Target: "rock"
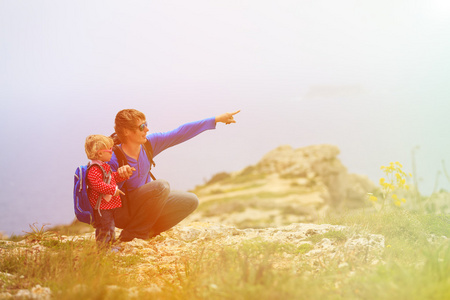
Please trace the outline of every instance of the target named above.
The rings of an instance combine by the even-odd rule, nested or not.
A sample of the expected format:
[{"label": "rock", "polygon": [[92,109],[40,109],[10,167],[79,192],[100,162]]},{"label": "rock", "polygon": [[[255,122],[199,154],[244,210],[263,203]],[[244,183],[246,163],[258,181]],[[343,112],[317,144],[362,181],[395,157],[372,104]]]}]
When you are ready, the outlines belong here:
[{"label": "rock", "polygon": [[13,297],[11,293],[7,292],[1,292],[0,295],[0,299],[12,299]]},{"label": "rock", "polygon": [[305,178],[310,178],[323,183],[326,187],[330,196],[325,198],[333,205],[337,205],[349,197],[353,199],[364,197],[368,191],[372,191],[375,187],[367,177],[359,176],[355,174],[348,174],[347,170],[338,158],[340,152],[339,148],[333,145],[315,145],[294,149],[290,146],[281,146],[265,155],[257,165],[256,170],[262,173],[276,173],[283,177],[298,177],[303,178],[303,184],[305,184]]},{"label": "rock", "polygon": [[15,298],[23,298],[27,299],[31,298],[31,291],[29,290],[24,289],[20,289],[15,295]]},{"label": "rock", "polygon": [[[325,224],[297,223],[276,227],[239,229],[233,226],[207,222],[196,222],[186,225],[179,225],[166,232],[154,238],[147,240],[134,239],[133,241],[121,244],[122,250],[114,255],[129,256],[139,256],[139,263],[122,267],[123,274],[131,274],[136,282],[149,282],[149,286],[139,288],[129,288],[127,291],[130,297],[139,298],[142,292],[149,295],[161,292],[161,288],[169,282],[176,284],[179,274],[183,274],[186,267],[186,262],[194,263],[205,253],[206,257],[220,253],[224,248],[233,249],[239,252],[243,249],[260,249],[261,253],[265,253],[266,249],[278,249],[267,258],[274,268],[307,274],[304,269],[305,264],[310,267],[310,272],[314,273],[332,266],[347,270],[349,265],[355,266],[350,262],[356,260],[359,266],[370,264],[382,263],[382,255],[385,247],[383,236],[367,233],[360,229],[358,234],[354,234],[355,229],[349,230],[346,226]],[[30,290],[19,290],[16,295],[11,296],[17,298],[50,299],[52,295],[51,289],[37,285]],[[29,245],[18,242],[13,242],[3,251],[20,252],[29,249]],[[78,237],[68,236],[63,239],[72,240],[92,239],[92,233]],[[117,286],[109,286],[108,293],[114,294],[117,289],[125,289]],[[73,287],[75,293],[82,291],[87,287],[80,285]],[[1,277],[8,278],[14,276],[8,273],[0,273]],[[41,252],[42,245],[35,244],[36,253]],[[116,234],[120,234],[120,230],[116,230]],[[52,251],[51,247],[44,251]]]},{"label": "rock", "polygon": [[51,298],[51,293],[52,295],[50,288],[44,287],[39,286],[41,285],[37,285],[31,289],[31,298],[34,299],[46,300]]},{"label": "rock", "polygon": [[295,149],[288,145],[283,145],[269,152],[256,164],[230,174],[220,173],[214,176],[207,184],[198,187],[193,191],[199,196],[200,205],[197,211],[191,216],[190,221],[207,220],[244,228],[250,227],[259,228],[285,225],[300,222],[313,222],[331,210],[342,207],[349,208],[357,208],[363,206],[367,193],[375,190],[375,185],[365,176],[348,173],[346,168],[338,158],[340,152],[339,148],[333,145],[314,145]]}]

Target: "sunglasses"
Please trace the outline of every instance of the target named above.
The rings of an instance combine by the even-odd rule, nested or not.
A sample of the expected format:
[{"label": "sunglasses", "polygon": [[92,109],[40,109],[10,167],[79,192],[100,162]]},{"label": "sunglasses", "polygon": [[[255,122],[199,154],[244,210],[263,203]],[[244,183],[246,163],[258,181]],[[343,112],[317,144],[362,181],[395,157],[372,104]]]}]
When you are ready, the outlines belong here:
[{"label": "sunglasses", "polygon": [[144,131],[144,129],[148,127],[148,126],[147,122],[143,122],[145,123],[140,124],[138,127],[140,131]]},{"label": "sunglasses", "polygon": [[105,152],[112,153],[113,152],[112,149],[101,149],[103,150],[98,150],[98,152]]}]

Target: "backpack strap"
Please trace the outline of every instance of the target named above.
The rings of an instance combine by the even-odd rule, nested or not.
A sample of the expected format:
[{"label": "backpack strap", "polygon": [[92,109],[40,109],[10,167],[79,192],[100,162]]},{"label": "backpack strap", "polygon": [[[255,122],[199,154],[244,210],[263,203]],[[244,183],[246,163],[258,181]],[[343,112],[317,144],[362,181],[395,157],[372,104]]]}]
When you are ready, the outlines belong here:
[{"label": "backpack strap", "polygon": [[103,177],[103,181],[109,183],[110,183],[111,177],[111,171],[107,172],[104,169],[100,164],[96,163],[89,163],[88,166],[87,170],[94,166],[98,166],[101,169]]},{"label": "backpack strap", "polygon": [[144,149],[147,155],[148,159],[150,163],[150,168],[149,173],[152,179],[155,180],[157,180],[151,172],[152,165],[155,166],[157,166],[156,165],[153,159],[153,151],[152,146],[149,140],[148,139],[144,145]]},{"label": "backpack strap", "polygon": [[125,154],[119,145],[114,145],[112,149],[116,156],[117,158],[119,168],[120,167],[125,165],[129,163],[128,162],[125,156]]},{"label": "backpack strap", "polygon": [[[156,180],[155,176],[153,175],[151,171],[152,165],[156,167],[156,165],[153,159],[153,150],[151,144],[149,140],[148,139],[144,145],[144,150],[150,163],[150,168],[149,173],[152,179]],[[117,158],[119,167],[128,164],[125,154],[119,145],[114,145],[112,150],[113,150]]]},{"label": "backpack strap", "polygon": [[[99,167],[101,169],[103,177],[103,181],[108,184],[110,184],[111,178],[111,171],[107,172],[104,169],[100,164],[96,163],[89,163],[86,173],[87,173],[88,170],[95,165]],[[99,215],[102,216],[100,212],[100,207],[101,201],[104,195],[105,194],[99,194],[99,196],[96,202],[94,209],[98,211]]]}]

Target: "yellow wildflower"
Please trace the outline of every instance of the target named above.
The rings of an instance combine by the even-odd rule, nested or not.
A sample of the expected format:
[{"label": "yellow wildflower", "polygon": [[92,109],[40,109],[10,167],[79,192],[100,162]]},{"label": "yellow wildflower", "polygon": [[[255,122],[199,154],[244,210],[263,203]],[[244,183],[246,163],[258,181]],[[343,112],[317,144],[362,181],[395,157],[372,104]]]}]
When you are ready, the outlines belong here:
[{"label": "yellow wildflower", "polygon": [[394,169],[395,171],[395,167],[393,162],[391,162],[389,168],[388,166],[388,170],[392,172]]},{"label": "yellow wildflower", "polygon": [[[401,207],[402,203],[406,203],[406,198],[400,198],[395,192],[400,189],[409,190],[409,187],[406,183],[406,178],[408,175],[412,177],[411,173],[407,174],[402,170],[403,166],[400,162],[396,161],[395,162],[391,162],[386,166],[381,166],[381,171],[382,169],[386,177],[380,178],[379,183],[381,188],[382,196],[383,201],[384,201],[390,198],[393,200],[389,202],[396,206]],[[379,200],[371,194],[367,198],[373,202]]]},{"label": "yellow wildflower", "polygon": [[368,200],[373,201],[371,202],[375,202],[379,199],[371,193],[367,193]]}]

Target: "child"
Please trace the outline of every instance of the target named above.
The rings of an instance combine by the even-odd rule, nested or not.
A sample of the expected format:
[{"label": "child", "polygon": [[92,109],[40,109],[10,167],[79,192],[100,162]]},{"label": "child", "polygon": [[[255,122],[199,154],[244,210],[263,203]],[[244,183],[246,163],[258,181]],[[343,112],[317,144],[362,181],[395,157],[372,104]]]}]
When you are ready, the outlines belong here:
[{"label": "child", "polygon": [[[91,161],[87,174],[88,194],[90,203],[94,209],[94,226],[96,229],[96,240],[99,247],[109,247],[115,240],[115,230],[114,213],[115,209],[122,206],[121,200],[119,194],[125,194],[117,187],[116,183],[126,180],[127,178],[121,177],[118,172],[111,172],[111,167],[106,163],[112,158],[112,146],[115,144],[111,138],[101,135],[91,135],[86,138],[85,149],[87,156]],[[124,168],[124,174],[130,174],[136,169],[129,166],[128,164],[120,168]],[[101,167],[108,176],[104,180],[103,173]]]}]

